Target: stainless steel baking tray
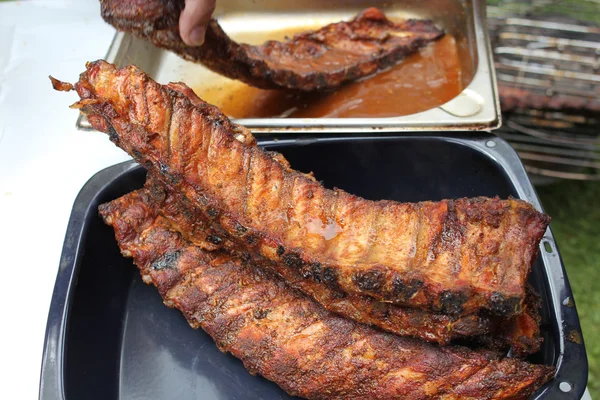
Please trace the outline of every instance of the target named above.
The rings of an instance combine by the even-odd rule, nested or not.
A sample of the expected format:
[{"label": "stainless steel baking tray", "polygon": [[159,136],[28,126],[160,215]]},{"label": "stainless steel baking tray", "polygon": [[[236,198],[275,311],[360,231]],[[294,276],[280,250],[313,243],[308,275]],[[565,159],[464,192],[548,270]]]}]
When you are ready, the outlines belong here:
[{"label": "stainless steel baking tray", "polygon": [[[392,18],[417,18],[430,19],[456,39],[462,71],[462,86],[466,88],[456,97],[441,106],[411,115],[387,118],[268,118],[236,119],[237,122],[251,129],[254,133],[267,132],[305,131],[320,132],[347,132],[438,130],[477,130],[498,128],[500,124],[500,109],[496,89],[495,77],[486,25],[485,4],[477,0],[369,0],[306,0],[299,2],[275,0],[255,0],[251,2],[238,0],[219,0],[215,15],[224,29],[234,40],[254,44],[260,43],[267,39],[281,39],[282,30],[303,30],[350,18],[366,7],[376,6],[382,9]],[[108,61],[120,66],[133,64],[144,70],[159,82],[183,81],[202,98],[202,92],[216,81],[226,79],[197,64],[186,61],[172,53],[157,48],[128,34],[117,33],[106,57]],[[77,124],[80,128],[91,129],[89,123],[81,116]],[[402,101],[401,93],[397,101]]]}]

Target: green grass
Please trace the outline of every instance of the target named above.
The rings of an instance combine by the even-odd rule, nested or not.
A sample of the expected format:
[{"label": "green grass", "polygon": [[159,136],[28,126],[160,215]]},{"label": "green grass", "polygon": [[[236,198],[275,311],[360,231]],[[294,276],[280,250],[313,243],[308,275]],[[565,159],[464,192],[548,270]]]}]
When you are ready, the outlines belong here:
[{"label": "green grass", "polygon": [[564,262],[568,277],[571,284],[582,327],[589,363],[589,381],[588,385],[592,398],[600,399],[600,206],[600,183],[586,182],[574,182],[566,181],[538,188],[538,193],[546,212],[553,218],[551,225]]}]

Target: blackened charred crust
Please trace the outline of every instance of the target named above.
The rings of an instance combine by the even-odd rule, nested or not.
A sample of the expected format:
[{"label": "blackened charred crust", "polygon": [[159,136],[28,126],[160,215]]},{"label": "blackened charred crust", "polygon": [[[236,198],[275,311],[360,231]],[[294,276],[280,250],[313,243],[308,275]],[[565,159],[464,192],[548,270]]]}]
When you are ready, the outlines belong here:
[{"label": "blackened charred crust", "polygon": [[211,234],[206,237],[207,241],[215,245],[220,245],[223,241],[223,239],[216,235],[212,234]]},{"label": "blackened charred crust", "polygon": [[[295,89],[299,89],[299,83],[297,78],[295,75],[291,75],[288,80],[290,88]],[[268,76],[265,77],[270,78],[271,78],[272,74],[269,72]]]},{"label": "blackened charred crust", "polygon": [[330,286],[335,287],[339,286],[338,285],[338,274],[337,272],[334,268],[327,266],[323,268],[322,279],[322,281]]},{"label": "blackened charred crust", "polygon": [[283,246],[279,245],[276,252],[279,257],[281,257],[285,252],[285,248]]},{"label": "blackened charred crust", "polygon": [[189,209],[186,208],[182,210],[182,214],[184,214],[184,217],[190,219],[194,218],[194,217],[192,213]]},{"label": "blackened charred crust", "polygon": [[300,269],[300,273],[303,279],[312,279],[312,274],[310,269],[311,268],[305,265]]},{"label": "blackened charred crust", "polygon": [[209,200],[205,194],[201,194],[197,199],[200,205],[204,207],[208,206],[209,202]]},{"label": "blackened charred crust", "polygon": [[441,292],[439,299],[439,307],[441,312],[452,315],[457,315],[463,313],[463,305],[468,299],[466,293],[455,292],[448,290]]},{"label": "blackened charred crust", "polygon": [[353,280],[360,290],[368,292],[379,292],[385,286],[386,282],[386,272],[383,270],[372,269],[372,270],[356,272],[352,278]]},{"label": "blackened charred crust", "polygon": [[170,174],[165,174],[165,176],[168,180],[171,185],[176,185],[180,182],[181,178],[179,175],[180,174],[172,173],[168,173]]},{"label": "blackened charred crust", "polygon": [[259,238],[257,235],[249,234],[244,238],[244,239],[246,243],[250,246],[254,246],[255,245],[259,242]]},{"label": "blackened charred crust", "polygon": [[523,358],[530,354],[537,353],[540,349],[543,340],[540,330],[541,314],[540,316],[541,298],[530,285],[528,286],[526,298],[522,310],[519,315],[508,317],[495,317],[489,321],[490,329],[488,334],[474,338],[474,342],[493,350],[504,351],[509,347],[513,357]]},{"label": "blackened charred crust", "polygon": [[235,231],[238,236],[242,236],[247,232],[247,228],[240,224],[241,223],[236,223],[235,227]]},{"label": "blackened charred crust", "polygon": [[219,213],[219,212],[216,208],[210,207],[208,207],[206,211],[206,214],[212,219],[216,219]]},{"label": "blackened charred crust", "polygon": [[299,254],[292,252],[288,253],[283,256],[283,261],[286,266],[291,268],[295,268],[298,269],[302,267],[303,263],[303,262]]},{"label": "blackened charred crust", "polygon": [[[114,127],[110,124],[108,124],[108,129],[106,133],[108,134],[110,140],[117,145],[119,144],[119,137]],[[138,152],[132,154],[135,159],[137,160],[141,160],[143,159],[140,153]]]},{"label": "blackened charred crust", "polygon": [[494,292],[490,298],[491,310],[494,313],[498,315],[512,315],[517,314],[521,311],[522,299],[518,297],[508,297],[501,293]]},{"label": "blackened charred crust", "polygon": [[179,259],[181,255],[181,251],[171,251],[166,253],[161,257],[152,263],[151,268],[155,270],[171,269],[176,267],[176,264]]},{"label": "blackened charred crust", "polygon": [[[152,175],[147,175],[147,182],[145,186],[148,190],[148,192],[153,200],[153,201],[162,206],[166,199],[167,195],[166,190],[161,186],[157,184],[152,184],[152,182],[156,182],[156,178]],[[191,214],[187,208],[182,209],[182,213],[187,213],[188,217]]]},{"label": "blackened charred crust", "polygon": [[322,281],[322,277],[323,269],[321,263],[317,262],[314,262],[310,264],[310,273],[313,280],[317,282],[321,282]]},{"label": "blackened charred crust", "polygon": [[394,276],[392,279],[391,290],[393,296],[403,302],[405,302],[412,298],[419,290],[423,286],[424,282],[418,279],[413,279],[405,281],[398,276]]},{"label": "blackened charred crust", "polygon": [[170,169],[169,165],[162,162],[159,162],[159,170],[161,174],[166,175],[170,174]]}]

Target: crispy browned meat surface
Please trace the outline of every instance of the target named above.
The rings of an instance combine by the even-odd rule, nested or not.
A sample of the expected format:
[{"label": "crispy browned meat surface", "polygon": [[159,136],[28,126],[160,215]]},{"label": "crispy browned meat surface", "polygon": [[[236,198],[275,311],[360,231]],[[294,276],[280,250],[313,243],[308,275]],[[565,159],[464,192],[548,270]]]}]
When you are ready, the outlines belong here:
[{"label": "crispy browned meat surface", "polygon": [[[318,283],[301,275],[300,271],[286,267],[253,253],[249,253],[225,236],[219,228],[192,207],[188,206],[185,199],[178,201],[176,197],[159,186],[154,181],[148,183],[139,202],[155,209],[169,225],[169,229],[180,233],[186,240],[207,251],[222,250],[246,260],[250,260],[252,264],[282,277],[287,283],[315,300],[328,310],[357,321],[376,326],[384,330],[403,336],[409,336],[444,345],[449,343],[453,339],[485,335],[489,333],[490,327],[498,325],[495,321],[490,324],[490,318],[473,315],[462,317],[453,317],[442,314],[431,313],[420,309],[399,307],[392,304],[378,301],[368,296],[350,295]],[[505,341],[502,336],[494,341],[495,348],[507,350],[515,340]]]},{"label": "crispy browned meat surface", "polygon": [[189,205],[185,199],[178,200],[178,195],[170,193],[160,186],[158,179],[150,177],[146,185],[147,189],[143,200],[157,211],[169,225],[169,229],[178,232],[187,240],[203,249],[212,251],[220,249],[246,260],[250,260],[252,264],[280,276],[289,284],[315,300],[328,310],[357,321],[376,326],[384,330],[403,336],[409,336],[444,345],[455,339],[463,339],[501,351],[505,351],[512,347],[512,355],[520,357],[537,352],[541,344],[539,325],[539,298],[530,291],[522,314],[508,318],[473,315],[457,318],[413,308],[406,308],[383,302],[379,302],[367,296],[349,295],[307,279],[298,270],[287,268],[280,264],[272,262],[254,253],[249,253],[225,236],[221,230],[200,212]]},{"label": "crispy browned meat surface", "polygon": [[118,69],[102,60],[90,64],[75,87],[82,100],[74,106],[86,114],[94,128],[108,133],[113,141],[159,177],[164,186],[182,196],[220,226],[228,238],[274,262],[281,263],[322,284],[353,294],[369,295],[379,300],[451,314],[471,314],[485,308],[498,315],[508,316],[520,313],[525,295],[526,280],[549,218],[525,202],[513,199],[481,198],[412,203],[366,200],[337,189],[327,190],[311,176],[292,170],[282,156],[275,157],[256,146],[250,133],[244,128],[232,123],[215,108],[203,102],[184,84],[159,85],[134,66]]},{"label": "crispy browned meat surface", "polygon": [[541,306],[541,298],[529,287],[527,291],[526,299],[523,311],[521,314],[508,318],[497,318],[492,320],[490,332],[484,336],[477,339],[478,343],[488,348],[500,350],[505,350],[510,347],[512,356],[517,357],[524,357],[530,354],[537,353],[540,349],[543,339],[540,333],[540,328],[541,316],[539,311]]},{"label": "crispy browned meat surface", "polygon": [[228,37],[215,20],[210,21],[204,46],[198,47],[189,47],[180,39],[178,27],[179,16],[184,4],[184,0],[101,0],[103,18],[119,30],[132,33],[137,36],[150,41],[157,46],[170,50],[188,60],[199,62],[216,72],[261,88],[288,88],[306,91],[336,88],[346,81],[356,80],[391,66],[443,34],[431,21],[411,20],[394,24],[377,8],[367,9],[351,21],[328,25],[316,31],[303,33],[285,42],[270,41],[258,46],[236,43]]},{"label": "crispy browned meat surface", "polygon": [[436,398],[511,399],[525,399],[552,376],[553,368],[510,359],[499,360],[493,352],[471,350],[461,347],[440,347],[382,332],[337,316],[290,288],[281,280],[259,269],[254,268],[233,257],[208,253],[184,240],[179,234],[168,229],[169,225],[145,197],[145,191],[137,191],[100,207],[100,212],[106,222],[113,227],[122,253],[133,258],[146,282],[156,285],[166,305],[180,309],[193,327],[201,327],[212,336],[220,349],[240,358],[251,373],[257,373],[275,382],[291,394],[313,399],[432,399]]}]

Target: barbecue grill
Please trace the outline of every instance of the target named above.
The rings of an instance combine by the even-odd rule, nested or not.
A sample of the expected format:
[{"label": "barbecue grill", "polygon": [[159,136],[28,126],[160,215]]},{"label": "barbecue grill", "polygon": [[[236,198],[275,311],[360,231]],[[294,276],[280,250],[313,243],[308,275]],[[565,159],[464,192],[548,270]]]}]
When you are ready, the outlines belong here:
[{"label": "barbecue grill", "polygon": [[[600,26],[567,16],[556,16],[557,12],[566,12],[555,2],[507,1],[488,8],[490,30],[504,123],[496,133],[511,143],[524,163],[528,171],[538,183],[559,178],[585,180],[600,180],[600,140],[598,133],[600,118]],[[600,1],[589,0],[568,5],[570,15],[576,15],[581,18],[599,19]]]}]

